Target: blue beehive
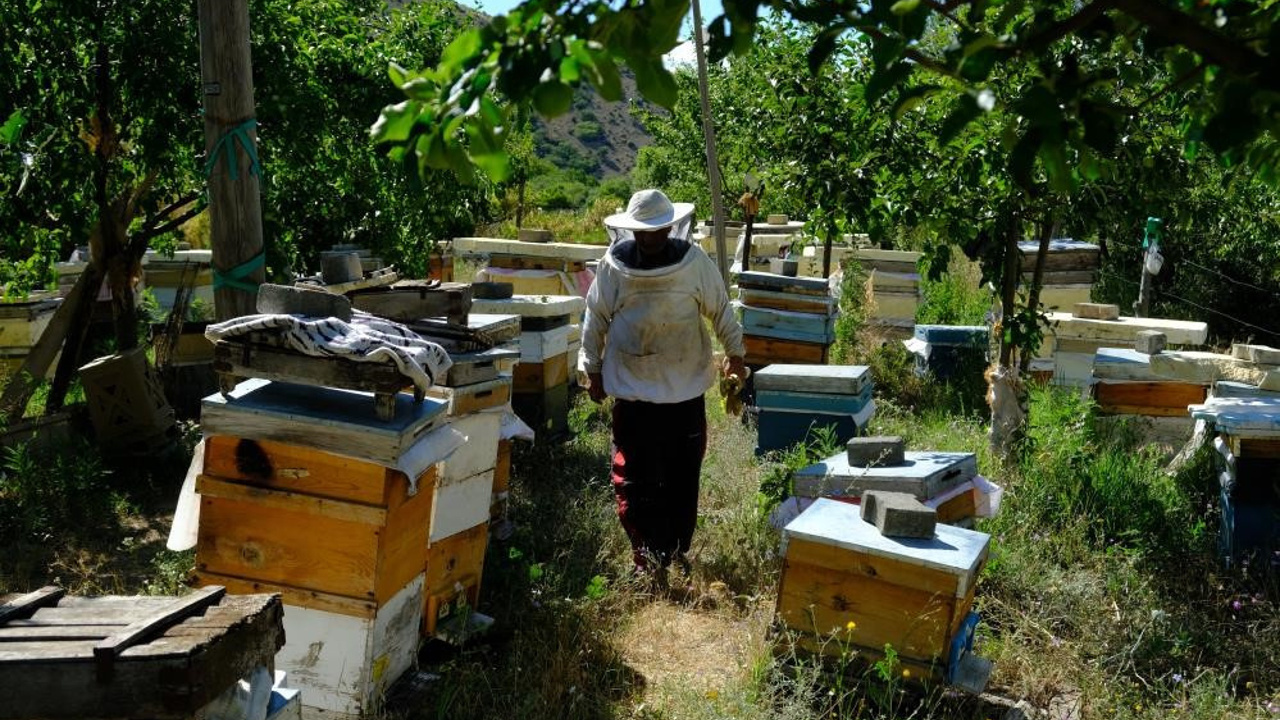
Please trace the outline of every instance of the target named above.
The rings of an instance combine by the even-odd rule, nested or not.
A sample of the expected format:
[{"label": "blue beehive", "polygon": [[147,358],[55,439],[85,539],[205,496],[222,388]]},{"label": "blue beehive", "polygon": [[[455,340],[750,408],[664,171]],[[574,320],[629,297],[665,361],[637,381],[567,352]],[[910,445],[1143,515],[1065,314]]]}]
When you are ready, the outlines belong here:
[{"label": "blue beehive", "polygon": [[861,366],[795,365],[770,365],[757,372],[754,377],[758,415],[758,437],[757,454],[785,448],[807,441],[817,428],[832,428],[837,442],[842,443],[864,431],[874,414],[875,405],[872,399],[872,385],[869,368]]},{"label": "blue beehive", "polygon": [[1203,404],[1189,406],[1193,418],[1211,423],[1220,436],[1214,441],[1221,460],[1220,489],[1221,524],[1219,546],[1225,560],[1230,563],[1250,552],[1260,551],[1266,553],[1280,548],[1280,463],[1276,451],[1280,446],[1280,398],[1215,397]]},{"label": "blue beehive", "polygon": [[985,326],[916,325],[912,340],[905,343],[916,357],[916,370],[921,375],[930,373],[941,379],[948,379],[986,365],[989,342],[989,329]]}]

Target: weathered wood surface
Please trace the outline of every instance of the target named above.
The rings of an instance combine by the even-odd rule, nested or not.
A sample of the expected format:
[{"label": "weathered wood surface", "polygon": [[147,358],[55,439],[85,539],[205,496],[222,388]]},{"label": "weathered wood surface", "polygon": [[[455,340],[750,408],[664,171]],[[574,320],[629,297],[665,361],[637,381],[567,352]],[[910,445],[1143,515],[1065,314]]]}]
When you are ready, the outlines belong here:
[{"label": "weathered wood surface", "polygon": [[1233,397],[1238,398],[1280,398],[1280,390],[1272,391],[1262,390],[1254,385],[1233,381],[1221,380],[1214,383],[1214,396],[1225,398]]},{"label": "weathered wood surface", "polygon": [[866,490],[881,490],[911,493],[922,501],[933,498],[973,478],[977,473],[976,457],[971,453],[923,451],[909,451],[905,453],[906,461],[903,465],[866,468],[850,464],[844,451],[822,461],[798,470],[794,476],[794,492],[799,497],[860,497]]},{"label": "weathered wood surface", "polygon": [[473,301],[470,284],[448,283],[432,286],[421,283],[399,283],[390,287],[357,291],[347,294],[354,308],[382,317],[402,322],[431,317],[443,317],[456,324],[465,323]]},{"label": "weathered wood surface", "polygon": [[1125,348],[1101,348],[1095,351],[1093,363],[1093,377],[1102,380],[1131,381],[1157,381],[1162,379],[1151,371],[1149,355]]},{"label": "weathered wood surface", "polygon": [[1152,356],[1150,361],[1152,372],[1161,377],[1185,381],[1209,384],[1219,380],[1231,380],[1255,386],[1262,390],[1280,390],[1280,367],[1254,364],[1228,355],[1194,351],[1167,351]]},{"label": "weathered wood surface", "polygon": [[223,596],[218,604],[166,628],[148,642],[123,649],[115,659],[110,682],[99,682],[92,651],[101,639],[74,637],[108,630],[115,633],[150,610],[175,602],[173,598],[102,598],[107,603],[94,603],[97,599],[62,599],[73,608],[97,607],[96,612],[117,622],[108,624],[70,626],[66,642],[52,639],[59,629],[54,625],[28,626],[28,630],[51,635],[39,641],[0,642],[0,688],[4,688],[4,700],[0,702],[0,718],[179,718],[189,718],[256,666],[272,666],[275,653],[284,642],[280,599],[269,595]]},{"label": "weathered wood surface", "polygon": [[1190,411],[1193,418],[1210,422],[1221,432],[1234,436],[1249,437],[1273,437],[1280,436],[1280,398],[1213,398],[1204,403],[1190,406]]},{"label": "weathered wood surface", "polygon": [[1046,285],[1041,288],[1040,301],[1045,307],[1052,310],[1067,311],[1076,303],[1090,301],[1092,294],[1092,284],[1072,284]]},{"label": "weathered wood surface", "polygon": [[740,287],[739,292],[739,299],[743,304],[762,308],[827,315],[835,315],[837,304],[836,299],[828,296],[799,295],[791,293],[776,292]]},{"label": "weathered wood surface", "polygon": [[452,365],[439,385],[447,387],[459,387],[492,380],[498,376],[500,363],[505,360],[514,360],[519,358],[519,351],[498,347],[478,352],[451,354]]},{"label": "weathered wood surface", "polygon": [[1101,411],[1116,414],[1132,414],[1159,417],[1184,417],[1188,415],[1187,406],[1204,402],[1207,394],[1207,385],[1175,382],[1111,381],[1101,381],[1093,385],[1094,395]]},{"label": "weathered wood surface", "polygon": [[227,594],[224,586],[210,586],[195,591],[183,597],[171,601],[161,610],[134,621],[95,644],[92,651],[99,681],[110,681],[116,660],[125,650],[144,644],[177,622],[201,613],[209,607],[218,603]]},{"label": "weathered wood surface", "polygon": [[790,277],[761,272],[743,272],[738,275],[737,281],[739,288],[750,288],[776,292],[782,292],[806,295],[825,296],[831,295],[833,291],[831,282],[825,279],[813,278]]},{"label": "weathered wood surface", "polygon": [[452,604],[456,604],[460,596],[471,608],[476,606],[482,579],[485,553],[488,539],[488,523],[483,523],[432,543],[428,551],[426,567],[422,632],[424,636],[433,636],[440,621],[449,616],[441,614]]},{"label": "weathered wood surface", "polygon": [[1067,312],[1049,312],[1047,317],[1053,328],[1052,333],[1059,338],[1067,337],[1097,340],[1118,340],[1132,345],[1139,330],[1153,330],[1167,334],[1169,344],[1186,345],[1201,345],[1207,340],[1207,324],[1203,322],[1155,318],[1138,318],[1123,316],[1113,321],[1078,318]]},{"label": "weathered wood surface", "polygon": [[914,266],[922,258],[922,253],[914,251],[891,250],[860,247],[855,250],[855,258],[864,263],[908,263]]},{"label": "weathered wood surface", "polygon": [[55,586],[45,586],[35,591],[6,600],[0,607],[0,627],[11,620],[28,618],[40,608],[58,603],[64,595],[64,591]]},{"label": "weathered wood surface", "polygon": [[545,362],[549,359],[567,353],[569,338],[572,333],[570,326],[563,326],[552,330],[537,332],[522,332],[520,336],[520,354],[521,362],[540,363]]},{"label": "weathered wood surface", "polygon": [[[1061,270],[1059,271],[1046,271],[1042,278],[1042,287],[1058,285],[1092,285],[1096,278],[1096,270]],[[1029,284],[1033,278],[1033,272],[1024,269],[1022,280],[1024,284]]]},{"label": "weathered wood surface", "polygon": [[[860,509],[855,505],[820,497],[806,511],[786,526],[784,533],[788,540],[802,540],[826,547],[859,553],[878,560],[903,564],[906,577],[894,580],[895,584],[908,584],[907,576],[912,586],[932,592],[948,592],[956,598],[968,595],[987,556],[990,536],[985,533],[939,524],[932,539],[885,537],[860,517]],[[932,585],[928,583],[939,583],[944,575],[954,578],[954,584]]]},{"label": "weathered wood surface", "polygon": [[493,254],[489,256],[489,266],[494,268],[523,270],[527,269],[540,270],[552,270],[573,273],[580,272],[586,269],[586,261],[559,258],[535,257],[512,255]]},{"label": "weathered wood surface", "polygon": [[[1044,270],[1049,271],[1095,269],[1099,267],[1101,250],[1100,245],[1069,239],[1055,239],[1050,241],[1045,260]],[[1039,241],[1023,241],[1018,243],[1018,248],[1022,255],[1024,268],[1034,264],[1039,254]]]},{"label": "weathered wood surface", "polygon": [[876,290],[868,299],[870,313],[873,318],[902,318],[908,320],[913,324],[916,310],[922,300],[916,293],[901,293]]},{"label": "weathered wood surface", "polygon": [[1280,349],[1262,345],[1238,344],[1233,344],[1231,355],[1235,358],[1258,364],[1275,365],[1280,365]]},{"label": "weathered wood surface", "polygon": [[571,354],[567,352],[562,354],[546,358],[541,363],[522,362],[516,365],[513,371],[514,391],[520,393],[540,393],[567,382],[569,378],[569,370],[571,363]]},{"label": "weathered wood surface", "polygon": [[[26,354],[20,370],[11,377],[0,395],[0,414],[4,415],[9,424],[19,420],[35,388],[42,382],[72,329],[73,320],[86,311],[92,302],[98,285],[102,280],[102,275],[96,266],[89,266],[79,277],[37,341]],[[68,357],[62,362],[74,362],[78,358]],[[94,290],[88,289],[92,282]],[[82,333],[85,327],[76,331]]]},{"label": "weathered wood surface", "polygon": [[449,405],[448,413],[452,416],[462,416],[505,405],[510,401],[513,383],[511,377],[498,377],[492,379],[467,385],[448,388],[434,388],[428,392],[428,396],[446,401]]},{"label": "weathered wood surface", "polygon": [[584,297],[569,295],[515,295],[506,299],[473,299],[471,312],[504,315],[515,315],[523,317],[550,317],[569,314],[574,323],[579,321],[586,308]]},{"label": "weathered wood surface", "polygon": [[744,333],[787,340],[830,344],[834,339],[834,316],[827,316],[750,307],[746,305],[739,305]]},{"label": "weathered wood surface", "polygon": [[368,409],[372,399],[368,393],[325,387],[308,387],[250,379],[238,385],[230,396],[212,395],[202,402],[202,429],[208,435],[228,435],[255,440],[269,440],[328,451],[339,450],[344,454],[390,467],[397,467],[405,453],[424,435],[443,421],[447,409],[446,404],[437,400],[428,400],[418,403],[406,394],[395,394],[395,413],[390,421],[378,421]]},{"label": "weathered wood surface", "polygon": [[770,390],[859,396],[872,384],[870,367],[851,365],[839,366],[817,365],[778,365],[761,369],[755,373],[755,389],[760,390]]},{"label": "weathered wood surface", "polygon": [[920,277],[918,273],[901,273],[876,270],[872,270],[867,281],[874,292],[894,292],[906,294],[918,294]]},{"label": "weathered wood surface", "polygon": [[755,400],[756,406],[764,410],[792,410],[837,415],[853,415],[859,412],[871,401],[872,391],[869,385],[858,395],[806,392],[796,392],[760,389],[757,384]]},{"label": "weathered wood surface", "polygon": [[508,239],[477,237],[460,237],[453,240],[454,256],[461,257],[487,256],[496,254],[529,257],[541,257],[585,261],[600,260],[608,250],[608,246],[573,243],[531,243]]},{"label": "weathered wood surface", "polygon": [[750,365],[767,365],[781,363],[824,363],[827,358],[828,345],[823,343],[798,342],[753,335],[744,334],[745,362]]}]

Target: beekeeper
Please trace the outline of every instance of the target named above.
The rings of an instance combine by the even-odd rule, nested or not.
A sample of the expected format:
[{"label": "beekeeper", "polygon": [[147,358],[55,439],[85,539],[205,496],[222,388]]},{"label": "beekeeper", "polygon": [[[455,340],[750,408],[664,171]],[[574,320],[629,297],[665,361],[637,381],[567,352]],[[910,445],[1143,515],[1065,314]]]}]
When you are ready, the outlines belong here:
[{"label": "beekeeper", "polygon": [[712,362],[712,343],[703,318],[709,319],[726,355],[719,372],[744,378],[742,329],[735,317],[718,267],[699,246],[688,241],[694,205],[672,202],[660,190],[648,189],[633,194],[625,211],[604,219],[612,244],[600,262],[587,298],[581,351],[591,399],[598,403],[612,396],[612,480],[619,518],[631,541],[636,568],[643,572],[663,570],[673,561],[688,571],[687,556],[697,519],[700,472],[706,445],[705,394],[718,377]]}]

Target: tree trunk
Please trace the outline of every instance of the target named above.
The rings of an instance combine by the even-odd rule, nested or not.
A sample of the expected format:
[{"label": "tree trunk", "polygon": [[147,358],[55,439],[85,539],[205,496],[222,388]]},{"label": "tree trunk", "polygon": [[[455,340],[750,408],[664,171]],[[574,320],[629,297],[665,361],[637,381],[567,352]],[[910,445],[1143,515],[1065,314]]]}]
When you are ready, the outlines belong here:
[{"label": "tree trunk", "polygon": [[263,240],[259,178],[256,160],[257,143],[247,0],[198,0],[202,83],[203,87],[213,271],[215,275],[215,308],[219,321],[256,312],[256,288],[266,277],[261,259]]},{"label": "tree trunk", "polygon": [[[1045,218],[1039,228],[1039,238],[1038,253],[1028,298],[1028,308],[1033,309],[1038,308],[1047,253],[1056,224],[1051,219]],[[1019,364],[1021,372],[1025,374],[1028,370],[1032,357],[1028,349],[1023,349]]]},{"label": "tree trunk", "polygon": [[1015,213],[1009,227],[1005,245],[1004,270],[1001,301],[1002,305],[999,364],[988,372],[989,389],[988,400],[992,413],[992,418],[989,439],[992,450],[1003,457],[1009,457],[1016,448],[1025,428],[1025,401],[1017,370],[1013,363],[1014,345],[1004,331],[1014,314],[1016,290],[1020,277],[1020,257],[1017,245],[1021,232],[1020,214]]},{"label": "tree trunk", "polygon": [[725,221],[716,146],[715,128],[710,109],[705,53],[703,47],[703,27],[699,0],[693,0],[692,4],[694,24],[694,40],[698,72],[700,100],[713,218],[713,229],[717,253],[717,261],[726,289],[729,285],[729,270],[730,262],[725,235]]}]

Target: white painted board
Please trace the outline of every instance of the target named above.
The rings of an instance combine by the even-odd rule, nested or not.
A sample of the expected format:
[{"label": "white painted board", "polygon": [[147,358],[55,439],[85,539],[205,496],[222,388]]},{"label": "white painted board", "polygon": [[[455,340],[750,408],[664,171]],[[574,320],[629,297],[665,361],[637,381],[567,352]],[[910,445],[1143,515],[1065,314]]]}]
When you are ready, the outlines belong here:
[{"label": "white painted board", "polygon": [[547,359],[562,355],[568,352],[569,339],[574,330],[573,326],[566,325],[550,330],[535,332],[522,332],[520,338],[521,362],[530,363],[542,363]]},{"label": "white painted board", "polygon": [[434,543],[489,521],[494,472],[492,468],[462,481],[437,486],[433,504],[428,543]]},{"label": "white painted board", "polygon": [[501,431],[502,414],[494,412],[478,412],[467,415],[450,418],[449,426],[464,436],[464,441],[456,450],[441,462],[438,486],[443,486],[462,481],[474,475],[494,468]]}]

